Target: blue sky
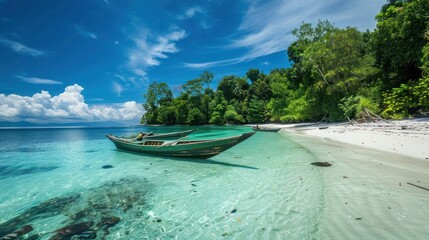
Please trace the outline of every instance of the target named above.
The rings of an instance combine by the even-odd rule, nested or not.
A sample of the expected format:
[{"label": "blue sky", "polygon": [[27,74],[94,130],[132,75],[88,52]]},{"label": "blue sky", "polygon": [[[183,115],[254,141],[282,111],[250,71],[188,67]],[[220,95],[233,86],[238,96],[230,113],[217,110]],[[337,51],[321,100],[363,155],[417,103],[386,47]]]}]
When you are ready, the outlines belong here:
[{"label": "blue sky", "polygon": [[243,77],[249,68],[258,68],[267,73],[274,68],[289,67],[285,50],[294,39],[290,32],[304,22],[316,23],[320,19],[329,20],[339,27],[353,26],[361,30],[374,29],[376,15],[385,1],[379,0],[279,0],[268,1],[248,0],[201,0],[189,1],[167,0],[97,0],[75,1],[41,0],[0,0],[0,121],[59,122],[119,120],[137,121],[143,112],[140,105],[144,100],[143,95],[151,81],[166,82],[173,88],[199,76],[205,69],[215,74],[214,86],[223,76],[233,74]]}]

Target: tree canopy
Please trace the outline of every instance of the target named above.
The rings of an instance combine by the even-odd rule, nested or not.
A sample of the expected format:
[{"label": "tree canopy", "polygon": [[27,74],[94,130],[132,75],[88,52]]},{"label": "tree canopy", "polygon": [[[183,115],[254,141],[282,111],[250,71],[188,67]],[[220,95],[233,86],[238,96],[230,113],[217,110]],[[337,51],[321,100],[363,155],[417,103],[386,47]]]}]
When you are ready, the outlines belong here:
[{"label": "tree canopy", "polygon": [[377,23],[375,30],[362,32],[352,27],[338,28],[328,21],[320,21],[315,25],[304,23],[292,32],[297,39],[289,45],[287,52],[292,67],[272,70],[269,74],[264,74],[260,69],[252,68],[241,76],[230,75],[222,77],[215,89],[209,88],[215,76],[206,70],[198,78],[188,81],[181,86],[182,91],[174,98],[168,84],[153,82],[148,88],[143,106],[146,111],[141,121],[148,124],[160,123],[165,124],[230,124],[278,122],[320,121],[323,117],[333,121],[343,120],[349,117],[357,117],[361,111],[368,109],[387,118],[403,118],[411,115],[422,114],[429,111],[429,10],[429,0],[390,0],[376,17]]}]

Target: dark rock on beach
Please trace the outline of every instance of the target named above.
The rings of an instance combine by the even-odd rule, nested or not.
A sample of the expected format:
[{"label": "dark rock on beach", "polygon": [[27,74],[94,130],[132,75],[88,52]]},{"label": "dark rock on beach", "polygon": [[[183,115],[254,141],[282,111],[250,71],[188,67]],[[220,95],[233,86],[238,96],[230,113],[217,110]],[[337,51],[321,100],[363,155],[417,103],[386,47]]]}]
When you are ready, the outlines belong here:
[{"label": "dark rock on beach", "polygon": [[328,167],[332,166],[332,164],[328,162],[312,162],[311,164],[315,166],[322,167]]}]

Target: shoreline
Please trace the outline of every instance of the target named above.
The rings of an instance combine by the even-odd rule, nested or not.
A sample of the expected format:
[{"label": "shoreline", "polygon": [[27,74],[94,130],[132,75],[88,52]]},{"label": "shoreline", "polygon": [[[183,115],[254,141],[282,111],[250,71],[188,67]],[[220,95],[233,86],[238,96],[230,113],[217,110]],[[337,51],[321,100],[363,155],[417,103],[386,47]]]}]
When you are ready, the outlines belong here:
[{"label": "shoreline", "polygon": [[333,165],[327,168],[314,168],[320,172],[324,190],[323,204],[318,231],[316,235],[316,239],[359,239],[363,238],[374,239],[404,239],[408,238],[421,239],[429,233],[429,225],[423,223],[429,213],[429,209],[423,206],[427,206],[429,183],[429,163],[426,149],[422,149],[422,145],[429,145],[428,124],[428,119],[418,121],[412,120],[395,121],[384,123],[352,124],[316,124],[312,126],[292,125],[265,125],[269,127],[282,127],[280,134],[307,149],[314,157],[315,161],[327,161]]},{"label": "shoreline", "polygon": [[302,123],[300,124],[260,124],[262,126],[283,129],[280,131],[293,132],[304,135],[315,137],[325,141],[331,141],[339,143],[344,143],[367,148],[379,151],[392,153],[419,159],[429,160],[429,118],[420,118],[416,119],[368,123],[351,124],[347,122],[341,123],[315,124]]}]

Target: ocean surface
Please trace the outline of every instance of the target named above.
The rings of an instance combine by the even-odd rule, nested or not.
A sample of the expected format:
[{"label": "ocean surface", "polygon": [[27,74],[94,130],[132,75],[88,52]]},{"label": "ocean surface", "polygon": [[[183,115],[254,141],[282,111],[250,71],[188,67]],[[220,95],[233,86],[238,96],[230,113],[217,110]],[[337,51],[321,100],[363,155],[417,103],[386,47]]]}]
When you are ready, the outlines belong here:
[{"label": "ocean surface", "polygon": [[[0,135],[0,236],[22,229],[26,225],[31,225],[33,230],[24,235],[22,239],[51,239],[71,231],[80,232],[71,239],[95,238],[102,239],[313,239],[319,230],[319,222],[324,203],[324,188],[319,169],[309,164],[315,160],[315,156],[303,147],[276,133],[258,132],[249,139],[218,155],[207,160],[177,159],[138,154],[118,150],[104,135],[110,133],[121,136],[129,136],[141,131],[167,132],[188,129],[177,127],[130,127],[124,128],[2,129]],[[200,127],[190,138],[213,138],[230,136],[253,130],[247,127]]]}]

